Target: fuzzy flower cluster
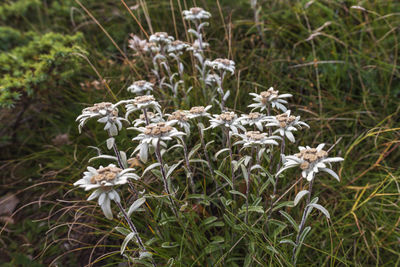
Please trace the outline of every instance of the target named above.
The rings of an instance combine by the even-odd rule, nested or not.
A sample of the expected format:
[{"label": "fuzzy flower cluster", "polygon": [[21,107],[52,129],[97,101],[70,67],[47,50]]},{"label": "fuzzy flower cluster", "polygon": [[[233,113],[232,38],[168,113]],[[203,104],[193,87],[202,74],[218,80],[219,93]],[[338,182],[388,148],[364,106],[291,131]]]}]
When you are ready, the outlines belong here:
[{"label": "fuzzy flower cluster", "polygon": [[121,130],[123,121],[127,121],[124,118],[118,117],[118,111],[117,106],[113,104],[108,102],[103,102],[92,105],[94,106],[83,109],[82,114],[75,120],[80,122],[78,128],[80,133],[82,128],[90,118],[96,118],[101,117],[97,121],[101,123],[105,124],[104,129],[109,132],[112,137],[118,134],[118,130]]},{"label": "fuzzy flower cluster", "polygon": [[230,72],[233,76],[233,74],[235,70],[235,62],[228,59],[218,58],[212,61],[208,60],[206,60],[205,64],[211,68],[215,70],[217,70],[225,72]]},{"label": "fuzzy flower cluster", "polygon": [[273,89],[275,88],[271,87],[266,91],[264,91],[259,94],[253,93],[249,93],[254,97],[253,99],[254,103],[248,106],[254,108],[258,108],[262,111],[266,109],[270,106],[273,108],[278,108],[284,112],[288,111],[284,104],[287,104],[287,101],[283,98],[288,98],[293,96],[290,94],[283,94],[279,95],[279,91]]},{"label": "fuzzy flower cluster", "polygon": [[300,152],[294,155],[288,156],[284,156],[284,164],[282,168],[278,171],[277,175],[278,175],[287,169],[299,166],[302,171],[302,177],[307,179],[309,181],[313,180],[316,174],[320,171],[326,172],[332,176],[340,182],[339,176],[331,169],[331,164],[329,163],[343,161],[344,159],[340,157],[329,158],[327,151],[323,150],[325,144],[319,144],[316,148],[312,148],[308,146],[304,147],[300,146],[299,149]]},{"label": "fuzzy flower cluster", "polygon": [[198,7],[193,7],[189,9],[191,10],[185,10],[182,12],[184,17],[184,19],[196,22],[204,19],[208,19],[211,17],[211,13],[210,13],[206,11],[202,8]]},{"label": "fuzzy flower cluster", "polygon": [[265,125],[268,126],[278,127],[278,129],[273,133],[279,133],[282,137],[286,136],[289,140],[290,141],[294,143],[296,141],[292,132],[298,130],[296,129],[301,129],[301,125],[309,128],[309,125],[304,122],[300,121],[300,116],[295,116],[291,115],[291,111],[289,110],[285,112],[285,113],[277,115],[268,119],[271,121]]},{"label": "fuzzy flower cluster", "polygon": [[135,169],[127,169],[123,170],[117,167],[113,164],[110,164],[106,167],[100,166],[98,170],[94,168],[89,166],[84,174],[83,178],[74,183],[74,186],[78,186],[82,188],[87,191],[89,190],[96,189],[88,198],[89,201],[98,198],[98,203],[102,209],[104,214],[108,219],[112,219],[113,217],[111,209],[111,200],[116,202],[120,202],[120,197],[114,189],[115,186],[120,185],[126,184],[130,178],[137,180],[141,178],[134,173],[131,172]]},{"label": "fuzzy flower cluster", "polygon": [[138,80],[140,81],[135,81],[132,85],[127,88],[127,91],[132,93],[135,94],[140,95],[148,93],[149,91],[153,91],[153,88],[154,84],[150,82],[143,80]]},{"label": "fuzzy flower cluster", "polygon": [[143,162],[147,162],[149,151],[150,145],[154,148],[159,145],[166,146],[164,141],[168,141],[181,136],[185,135],[185,133],[179,131],[173,126],[177,121],[170,121],[166,122],[160,122],[148,125],[144,127],[134,128],[141,133],[132,140],[141,142],[135,149],[134,153],[139,151],[140,158]]}]

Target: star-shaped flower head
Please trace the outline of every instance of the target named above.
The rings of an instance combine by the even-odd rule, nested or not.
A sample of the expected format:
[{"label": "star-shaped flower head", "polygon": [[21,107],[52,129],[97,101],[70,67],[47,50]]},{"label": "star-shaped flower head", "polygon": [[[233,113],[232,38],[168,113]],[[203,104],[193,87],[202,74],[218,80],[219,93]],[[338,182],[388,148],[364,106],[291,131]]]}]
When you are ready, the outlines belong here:
[{"label": "star-shaped flower head", "polygon": [[243,144],[243,147],[256,147],[268,145],[278,145],[277,141],[275,140],[280,140],[282,139],[278,136],[269,136],[265,133],[262,133],[258,131],[248,131],[243,134],[235,134],[241,138],[242,139],[234,143],[234,145],[239,144]]},{"label": "star-shaped flower head", "polygon": [[150,124],[144,127],[134,128],[141,132],[137,137],[133,138],[133,141],[139,141],[140,143],[136,148],[134,152],[140,151],[139,155],[142,161],[147,162],[150,145],[155,149],[159,143],[162,146],[166,147],[166,143],[163,141],[168,141],[181,136],[185,135],[185,133],[179,131],[171,125],[176,124],[176,121],[169,121],[167,122],[161,122],[153,124]]},{"label": "star-shaped flower head", "polygon": [[233,112],[224,112],[218,115],[213,115],[213,117],[215,117],[210,120],[210,126],[209,128],[223,127],[229,129],[234,133],[238,134],[238,129],[241,129],[244,133],[246,130],[240,123],[238,119],[236,114]]},{"label": "star-shaped flower head", "polygon": [[186,49],[190,47],[190,45],[182,41],[178,40],[172,42],[168,45],[167,50],[168,53],[172,53],[178,55],[182,54]]},{"label": "star-shaped flower head", "polygon": [[[164,120],[160,115],[159,113],[154,113],[149,111],[147,112],[146,113],[147,117],[149,121],[149,123],[156,123],[164,121]],[[135,119],[132,123],[134,127],[137,127],[141,125],[146,124],[146,119],[144,114],[143,113],[139,115],[139,118]]]},{"label": "star-shaped flower head", "polygon": [[149,109],[150,108],[155,110],[159,113],[161,114],[161,108],[160,104],[156,101],[153,95],[142,95],[144,96],[139,96],[130,101],[126,101],[128,104],[126,106],[127,111],[125,116],[126,118],[133,112],[139,110],[145,109]]},{"label": "star-shaped flower head", "polygon": [[184,17],[184,19],[196,22],[200,21],[203,19],[208,19],[211,17],[211,13],[210,13],[206,11],[202,8],[198,7],[193,7],[189,9],[191,10],[184,10],[182,13]]},{"label": "star-shaped flower head", "polygon": [[167,45],[174,41],[174,37],[168,35],[168,33],[164,32],[157,32],[153,34],[152,34],[149,39],[150,42],[153,42],[160,45]]},{"label": "star-shaped flower head", "polygon": [[256,112],[252,112],[254,113],[244,114],[239,118],[239,120],[242,124],[243,125],[256,126],[259,131],[263,131],[263,124],[268,121],[268,119],[266,115]]},{"label": "star-shaped flower head", "polygon": [[326,172],[332,176],[340,182],[339,176],[332,170],[331,163],[343,161],[344,159],[340,157],[329,158],[327,151],[323,150],[325,144],[319,144],[316,148],[312,148],[308,146],[304,147],[300,146],[299,148],[300,152],[294,155],[288,156],[283,155],[284,163],[282,167],[276,175],[278,175],[287,169],[294,167],[299,166],[302,171],[302,177],[307,179],[309,181],[313,180],[316,174],[320,171]]},{"label": "star-shaped flower head", "polygon": [[262,111],[268,108],[269,104],[272,108],[277,108],[286,113],[287,109],[283,104],[287,104],[287,101],[283,99],[285,98],[292,97],[292,95],[290,94],[283,94],[279,95],[279,91],[278,90],[274,90],[272,86],[266,91],[264,91],[259,94],[253,93],[249,93],[254,97],[253,101],[257,102],[247,106],[249,107],[258,108]]},{"label": "star-shaped flower head", "polygon": [[187,115],[188,113],[187,111],[177,110],[178,111],[174,111],[172,114],[168,114],[168,121],[175,121],[177,125],[181,128],[183,128],[187,136],[188,135],[190,134],[190,128],[189,119]]},{"label": "star-shaped flower head", "polygon": [[141,95],[145,94],[150,91],[153,91],[153,88],[154,84],[150,82],[143,80],[138,80],[140,81],[136,81],[131,85],[127,88],[127,91],[135,94]]},{"label": "star-shaped flower head", "polygon": [[109,131],[110,135],[114,136],[118,134],[118,130],[121,130],[123,121],[128,121],[122,117],[118,117],[118,110],[117,106],[109,102],[103,102],[95,104],[91,107],[86,108],[82,110],[82,114],[77,117],[76,121],[79,121],[79,125],[78,128],[80,133],[82,128],[88,120],[92,118],[96,118],[101,117],[97,121],[105,124],[104,130]]},{"label": "star-shaped flower head", "polygon": [[120,202],[120,198],[118,194],[114,189],[115,186],[125,184],[129,181],[127,180],[131,178],[137,180],[141,178],[133,172],[135,170],[131,168],[123,170],[117,167],[113,164],[109,164],[106,168],[101,166],[97,169],[89,166],[84,174],[83,178],[74,183],[74,186],[78,186],[82,188],[86,191],[96,189],[88,198],[89,201],[98,198],[98,202],[102,209],[104,214],[108,219],[112,219],[113,215],[111,209],[111,200],[114,200],[116,202]]},{"label": "star-shaped flower head", "polygon": [[205,82],[208,86],[212,87],[214,85],[220,85],[221,83],[221,77],[217,74],[208,74],[206,77]]},{"label": "star-shaped flower head", "polygon": [[272,126],[278,127],[278,129],[273,132],[273,134],[278,133],[283,137],[286,136],[289,140],[289,141],[294,143],[295,141],[294,135],[293,135],[292,131],[297,131],[298,127],[300,130],[302,125],[303,126],[310,128],[309,125],[304,122],[300,121],[300,116],[295,117],[297,116],[290,115],[291,111],[289,110],[284,113],[275,116],[269,117],[267,118],[270,122],[266,124],[267,127]]},{"label": "star-shaped flower head", "polygon": [[201,117],[206,117],[210,118],[211,116],[207,111],[213,107],[210,105],[209,105],[205,107],[203,106],[197,106],[193,107],[188,111],[187,116],[189,119],[193,119]]},{"label": "star-shaped flower head", "polygon": [[144,54],[150,51],[149,50],[149,49],[147,40],[143,40],[138,37],[137,35],[131,34],[131,39],[129,39],[129,48],[130,48],[139,53]]},{"label": "star-shaped flower head", "polygon": [[228,72],[230,72],[233,76],[233,74],[235,70],[235,62],[231,60],[227,59],[218,58],[212,61],[208,60],[205,61],[205,65],[217,70]]}]

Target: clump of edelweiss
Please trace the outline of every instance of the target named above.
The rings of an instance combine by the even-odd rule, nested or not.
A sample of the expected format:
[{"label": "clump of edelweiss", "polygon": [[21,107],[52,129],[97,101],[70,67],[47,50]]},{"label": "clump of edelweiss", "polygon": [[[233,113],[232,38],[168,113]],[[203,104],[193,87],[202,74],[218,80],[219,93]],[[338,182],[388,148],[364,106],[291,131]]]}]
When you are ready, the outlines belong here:
[{"label": "clump of edelweiss", "polygon": [[229,72],[232,74],[234,73],[235,69],[235,62],[228,59],[218,58],[212,61],[208,60],[206,60],[205,64],[210,67],[214,69],[222,71]]},{"label": "clump of edelweiss", "polygon": [[182,41],[178,40],[177,40],[170,43],[167,48],[167,52],[170,53],[176,54],[180,54],[186,50],[186,49],[190,47],[190,45]]},{"label": "clump of edelweiss", "polygon": [[259,94],[253,93],[249,93],[254,97],[253,99],[256,103],[249,105],[249,107],[258,108],[262,111],[266,109],[270,106],[273,108],[278,108],[284,112],[288,111],[284,104],[285,104],[289,103],[283,98],[288,98],[293,96],[290,94],[283,94],[279,95],[279,91],[273,89],[275,88],[271,87],[266,91],[264,91]]},{"label": "clump of edelweiss", "polygon": [[224,112],[218,115],[212,115],[215,117],[210,120],[210,126],[211,128],[222,127],[229,129],[234,133],[238,134],[238,128],[245,132],[246,131],[244,127],[240,124],[236,114],[233,112]]},{"label": "clump of edelweiss", "polygon": [[268,121],[268,119],[265,115],[258,112],[253,112],[251,113],[242,115],[239,119],[240,121],[243,125],[256,126],[259,131],[263,131],[263,124]]},{"label": "clump of edelweiss", "polygon": [[339,177],[331,168],[331,164],[329,163],[343,161],[344,159],[340,157],[329,158],[327,151],[323,150],[325,144],[319,144],[316,148],[312,148],[308,146],[304,147],[300,146],[299,148],[300,152],[294,155],[288,156],[283,156],[284,160],[284,164],[282,168],[278,171],[277,176],[285,170],[294,167],[299,166],[302,171],[302,177],[307,179],[309,181],[313,180],[315,175],[320,171],[326,172],[332,176],[339,181]]},{"label": "clump of edelweiss", "polygon": [[94,118],[101,117],[97,121],[105,124],[104,130],[109,131],[110,135],[114,136],[118,134],[118,130],[121,130],[122,126],[122,121],[126,121],[124,118],[118,117],[118,108],[113,104],[109,102],[103,102],[95,104],[91,107],[86,108],[82,110],[82,114],[77,117],[76,121],[79,121],[79,124],[78,128],[80,133],[82,128],[89,119]]},{"label": "clump of edelweiss", "polygon": [[[147,118],[149,121],[149,123],[155,123],[160,122],[164,120],[158,113],[154,113],[149,111],[149,112],[146,113],[147,117]],[[135,119],[133,122],[133,126],[136,127],[143,124],[146,124],[146,117],[143,113],[139,115],[139,118]]]},{"label": "clump of edelweiss", "polygon": [[160,104],[156,101],[153,95],[145,95],[136,97],[132,100],[128,101],[128,105],[127,103],[126,108],[127,109],[125,117],[127,118],[131,113],[135,111],[140,110],[151,108],[155,110],[159,113],[161,114],[161,108]]},{"label": "clump of edelweiss", "polygon": [[309,125],[304,122],[300,121],[300,116],[296,116],[290,115],[291,111],[289,110],[284,113],[269,118],[270,122],[266,124],[267,128],[269,126],[274,126],[279,128],[275,131],[272,133],[279,133],[282,137],[286,136],[291,142],[295,142],[295,139],[293,134],[292,131],[297,131],[297,128],[301,128],[301,126],[304,126],[309,128]]},{"label": "clump of edelweiss", "polygon": [[141,54],[144,54],[148,52],[149,50],[148,44],[147,40],[143,40],[136,35],[132,34],[130,35],[132,39],[129,39],[129,43],[128,47]]},{"label": "clump of edelweiss", "polygon": [[265,145],[278,145],[277,141],[273,140],[276,139],[280,140],[280,137],[276,136],[269,136],[265,133],[261,133],[260,131],[248,131],[243,134],[235,134],[240,137],[241,137],[241,140],[237,141],[234,145],[239,144],[243,144],[243,147],[253,147]]},{"label": "clump of edelweiss", "polygon": [[138,80],[140,81],[136,81],[131,85],[127,88],[127,91],[135,94],[144,94],[148,92],[149,91],[153,91],[153,83],[143,80]]},{"label": "clump of edelweiss", "polygon": [[168,115],[168,121],[175,121],[178,126],[184,129],[186,134],[189,135],[190,133],[190,129],[189,118],[187,115],[188,112],[187,111],[177,110],[178,111],[174,111],[172,114]]},{"label": "clump of edelweiss", "polygon": [[188,111],[187,116],[189,119],[193,119],[201,117],[210,117],[210,115],[207,111],[213,106],[209,105],[205,107],[203,106],[197,106],[193,107]]},{"label": "clump of edelweiss", "polygon": [[163,45],[167,45],[174,41],[174,37],[168,35],[168,33],[164,32],[156,32],[150,36],[149,41],[158,44]]},{"label": "clump of edelweiss", "polygon": [[96,189],[88,198],[87,200],[92,200],[98,198],[98,203],[102,209],[104,214],[108,219],[112,219],[113,217],[111,209],[111,200],[116,202],[120,202],[120,198],[118,194],[114,189],[115,186],[125,184],[127,183],[129,178],[132,178],[137,180],[141,178],[132,172],[135,170],[131,168],[123,170],[117,167],[113,164],[109,164],[106,168],[101,166],[97,169],[89,166],[84,174],[83,178],[82,178],[73,184],[82,188],[86,191]]},{"label": "clump of edelweiss", "polygon": [[210,13],[206,11],[202,8],[198,7],[193,7],[189,9],[191,10],[185,10],[182,12],[184,17],[184,19],[194,21],[199,21],[203,19],[208,19],[211,17],[211,13]]},{"label": "clump of edelweiss", "polygon": [[186,134],[179,131],[173,126],[177,121],[169,121],[167,122],[160,122],[148,125],[144,127],[134,128],[142,133],[132,139],[135,141],[140,141],[139,145],[135,149],[134,153],[138,151],[140,152],[139,154],[142,161],[147,162],[150,145],[155,148],[159,145],[166,147],[165,141],[169,141],[176,137],[180,137]]}]

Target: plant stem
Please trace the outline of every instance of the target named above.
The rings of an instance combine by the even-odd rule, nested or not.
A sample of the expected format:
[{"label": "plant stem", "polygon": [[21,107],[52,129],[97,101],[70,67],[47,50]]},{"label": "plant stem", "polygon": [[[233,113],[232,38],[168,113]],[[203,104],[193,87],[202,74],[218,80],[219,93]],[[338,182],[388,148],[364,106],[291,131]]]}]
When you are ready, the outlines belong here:
[{"label": "plant stem", "polygon": [[168,183],[166,175],[162,158],[160,151],[160,141],[158,141],[155,150],[157,159],[160,164],[160,168],[163,180],[164,185],[164,189],[168,196],[168,198],[171,204],[171,208],[177,219],[178,217],[178,215],[175,203],[171,197],[171,195],[170,191],[168,187]]},{"label": "plant stem", "polygon": [[296,265],[297,257],[296,259],[296,254],[299,247],[300,237],[303,232],[307,217],[307,213],[309,209],[308,205],[309,205],[311,200],[312,188],[314,179],[310,181],[309,186],[309,192],[308,197],[306,203],[306,208],[305,208],[303,213],[301,222],[299,227],[299,231],[296,237],[296,243],[294,249],[293,247],[292,261],[294,265]]},{"label": "plant stem", "polygon": [[234,191],[235,179],[233,162],[233,155],[231,141],[231,136],[228,128],[226,128],[227,145],[229,149],[230,163],[231,167],[232,185],[233,188],[232,188]]},{"label": "plant stem", "polygon": [[[115,201],[115,202],[119,208],[123,215],[131,230],[134,234],[135,235],[138,242],[140,248],[143,252],[147,252],[147,251],[142,240],[139,235],[137,230],[131,219],[129,217],[125,210],[122,206],[120,202]],[[151,259],[153,267],[154,266],[156,266],[156,265],[153,259]]]},{"label": "plant stem", "polygon": [[149,121],[147,112],[147,108],[144,108],[143,110],[144,118],[145,116],[146,125],[149,125]]},{"label": "plant stem", "polygon": [[248,201],[249,195],[249,189],[250,183],[251,171],[253,159],[251,156],[251,158],[248,164],[249,164],[248,167],[247,172],[248,170],[248,178],[244,180],[246,180],[246,209],[245,220],[245,224],[248,224],[248,216],[249,200]]}]

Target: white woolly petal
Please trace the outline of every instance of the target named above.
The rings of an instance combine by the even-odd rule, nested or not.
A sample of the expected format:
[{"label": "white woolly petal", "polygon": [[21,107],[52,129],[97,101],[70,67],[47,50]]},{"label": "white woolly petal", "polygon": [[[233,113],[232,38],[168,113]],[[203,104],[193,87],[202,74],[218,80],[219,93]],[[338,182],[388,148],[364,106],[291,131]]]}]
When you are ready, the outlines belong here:
[{"label": "white woolly petal", "polygon": [[104,214],[105,215],[107,219],[113,219],[113,215],[111,209],[111,205],[110,198],[106,197],[103,204],[101,206],[102,209]]},{"label": "white woolly petal", "polygon": [[100,189],[95,190],[90,196],[89,196],[87,200],[90,201],[97,198],[102,192],[102,190]]},{"label": "white woolly petal", "polygon": [[322,168],[319,170],[326,172],[332,176],[340,182],[340,178],[339,177],[333,170],[326,168]]}]

